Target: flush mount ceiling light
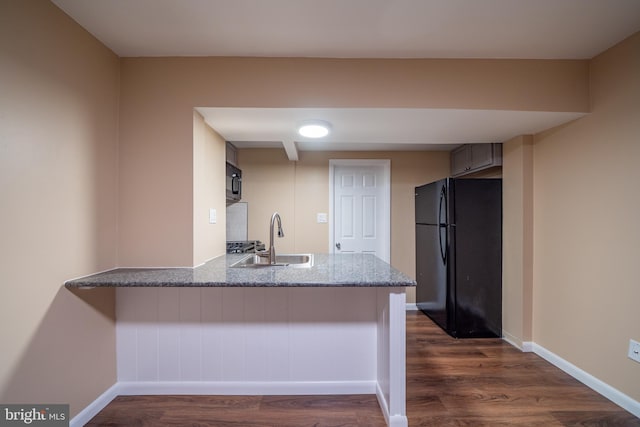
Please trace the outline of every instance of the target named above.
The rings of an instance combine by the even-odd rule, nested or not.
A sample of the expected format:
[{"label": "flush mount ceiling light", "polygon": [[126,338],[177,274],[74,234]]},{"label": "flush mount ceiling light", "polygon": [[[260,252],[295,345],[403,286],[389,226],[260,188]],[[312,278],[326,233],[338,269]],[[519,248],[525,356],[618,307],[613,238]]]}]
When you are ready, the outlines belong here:
[{"label": "flush mount ceiling light", "polygon": [[311,121],[306,121],[301,124],[298,129],[298,133],[302,136],[309,138],[321,138],[326,136],[330,133],[331,126],[329,122],[318,120],[309,120]]}]

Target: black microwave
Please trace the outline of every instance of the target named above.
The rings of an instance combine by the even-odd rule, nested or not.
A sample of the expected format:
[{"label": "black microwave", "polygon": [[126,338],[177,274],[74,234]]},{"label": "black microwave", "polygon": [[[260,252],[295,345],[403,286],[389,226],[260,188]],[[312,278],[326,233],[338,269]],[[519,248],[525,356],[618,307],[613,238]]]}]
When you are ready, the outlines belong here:
[{"label": "black microwave", "polygon": [[240,169],[228,162],[226,164],[226,201],[238,201],[241,199],[242,187],[242,173]]}]

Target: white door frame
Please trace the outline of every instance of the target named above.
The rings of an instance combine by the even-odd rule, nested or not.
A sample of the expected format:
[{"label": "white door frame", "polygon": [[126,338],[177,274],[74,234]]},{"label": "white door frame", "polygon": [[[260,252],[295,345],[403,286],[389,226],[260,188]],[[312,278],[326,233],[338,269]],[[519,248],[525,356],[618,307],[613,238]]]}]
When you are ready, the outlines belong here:
[{"label": "white door frame", "polygon": [[329,159],[329,217],[329,253],[334,253],[335,244],[334,233],[335,222],[334,217],[334,175],[336,166],[383,166],[383,186],[384,184],[383,199],[384,207],[388,213],[389,221],[383,224],[383,232],[381,237],[386,240],[385,251],[386,259],[381,256],[380,258],[391,264],[391,250],[390,233],[391,211],[391,182],[390,159]]}]

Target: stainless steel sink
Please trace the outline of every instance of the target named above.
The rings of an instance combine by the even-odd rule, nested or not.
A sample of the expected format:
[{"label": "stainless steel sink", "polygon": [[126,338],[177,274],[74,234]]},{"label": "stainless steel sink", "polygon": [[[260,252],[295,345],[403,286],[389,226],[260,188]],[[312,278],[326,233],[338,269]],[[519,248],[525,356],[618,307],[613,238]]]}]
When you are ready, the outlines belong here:
[{"label": "stainless steel sink", "polygon": [[267,258],[262,258],[254,254],[252,254],[238,261],[230,266],[232,268],[253,268],[276,267],[301,268],[310,268],[313,264],[313,254],[277,254],[276,257],[275,264],[269,264]]}]

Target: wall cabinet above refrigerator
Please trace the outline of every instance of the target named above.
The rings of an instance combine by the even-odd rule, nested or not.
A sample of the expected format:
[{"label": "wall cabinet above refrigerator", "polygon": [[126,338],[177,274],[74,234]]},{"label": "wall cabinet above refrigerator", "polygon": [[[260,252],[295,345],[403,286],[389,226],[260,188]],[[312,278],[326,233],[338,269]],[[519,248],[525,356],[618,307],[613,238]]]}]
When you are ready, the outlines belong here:
[{"label": "wall cabinet above refrigerator", "polygon": [[456,149],[451,152],[451,177],[457,177],[490,168],[502,165],[502,144],[498,143],[490,143],[486,144],[466,144]]},{"label": "wall cabinet above refrigerator", "polygon": [[238,167],[237,154],[237,149],[234,145],[229,142],[226,142],[226,161],[230,163],[234,166]]}]

